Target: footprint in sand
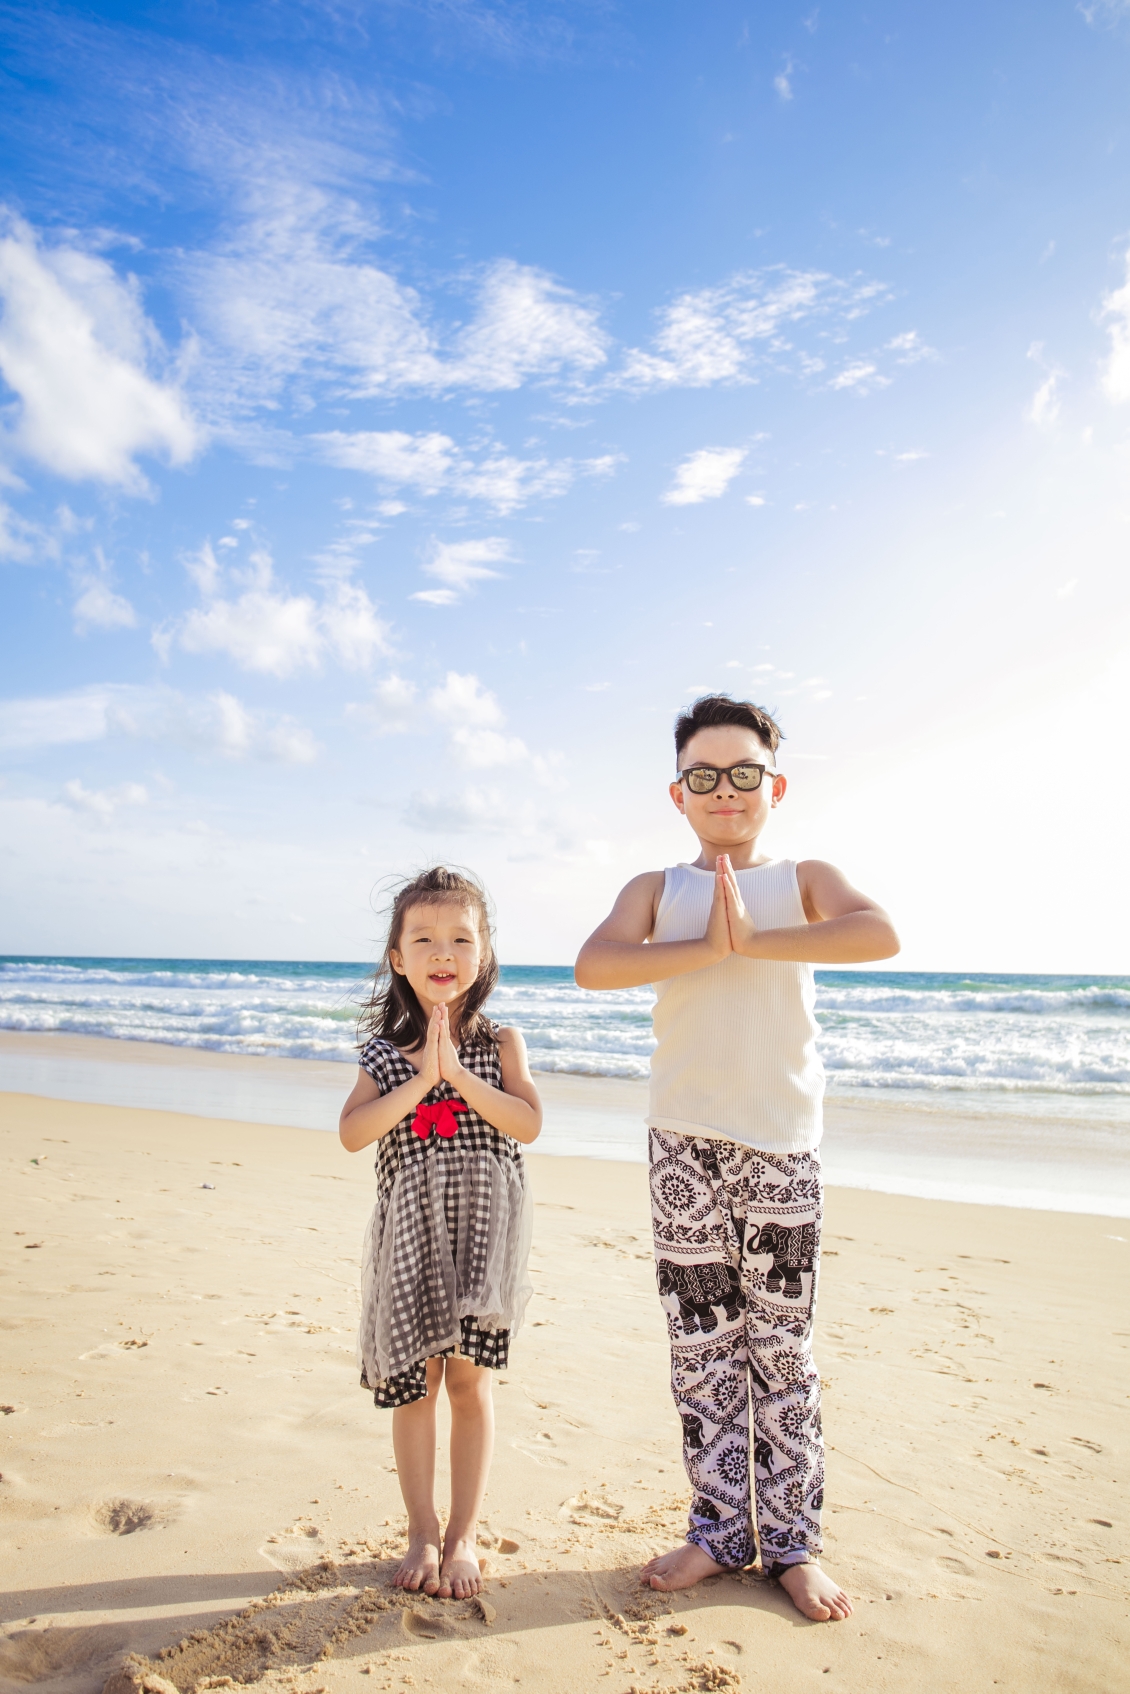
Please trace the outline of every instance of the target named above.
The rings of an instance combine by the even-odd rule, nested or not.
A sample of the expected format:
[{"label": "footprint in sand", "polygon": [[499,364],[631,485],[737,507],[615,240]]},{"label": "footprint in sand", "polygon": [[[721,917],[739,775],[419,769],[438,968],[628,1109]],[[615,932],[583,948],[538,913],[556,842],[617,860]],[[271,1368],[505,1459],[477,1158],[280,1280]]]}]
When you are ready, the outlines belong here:
[{"label": "footprint in sand", "polygon": [[538,1465],[554,1467],[567,1468],[568,1461],[551,1450],[552,1437],[547,1432],[542,1432],[529,1444],[517,1441],[512,1442],[514,1448],[534,1460]]},{"label": "footprint in sand", "polygon": [[289,1574],[306,1569],[328,1555],[330,1550],[319,1529],[313,1525],[295,1524],[290,1529],[269,1537],[258,1550],[260,1555],[279,1570]]},{"label": "footprint in sand", "polygon": [[567,1521],[581,1525],[597,1522],[614,1522],[620,1518],[624,1510],[622,1504],[584,1490],[564,1502],[558,1514]]},{"label": "footprint in sand", "polygon": [[937,1561],[942,1568],[954,1574],[967,1577],[973,1574],[972,1567],[959,1558],[952,1556],[940,1556]]},{"label": "footprint in sand", "polygon": [[98,1528],[109,1534],[124,1536],[145,1530],[164,1527],[174,1521],[177,1514],[174,1507],[168,1503],[159,1504],[122,1498],[99,1502],[92,1508],[91,1515]]}]

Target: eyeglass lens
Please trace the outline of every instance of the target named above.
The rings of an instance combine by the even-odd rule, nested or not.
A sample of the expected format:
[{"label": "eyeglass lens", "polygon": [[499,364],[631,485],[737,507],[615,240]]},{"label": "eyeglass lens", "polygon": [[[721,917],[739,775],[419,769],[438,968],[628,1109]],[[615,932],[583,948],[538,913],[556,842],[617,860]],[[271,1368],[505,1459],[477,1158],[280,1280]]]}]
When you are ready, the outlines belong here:
[{"label": "eyeglass lens", "polygon": [[724,772],[716,768],[701,767],[686,771],[686,782],[693,793],[705,794],[714,790],[723,774],[728,775],[734,787],[740,791],[753,791],[760,787],[762,772],[758,765],[738,765]]}]

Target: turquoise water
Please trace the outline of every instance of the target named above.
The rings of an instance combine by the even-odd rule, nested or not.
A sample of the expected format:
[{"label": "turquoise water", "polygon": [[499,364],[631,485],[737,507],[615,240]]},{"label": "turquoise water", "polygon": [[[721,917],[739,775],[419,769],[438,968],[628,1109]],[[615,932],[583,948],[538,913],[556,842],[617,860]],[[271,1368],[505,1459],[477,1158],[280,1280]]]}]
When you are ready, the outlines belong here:
[{"label": "turquoise water", "polygon": [[[1028,1103],[1130,1102],[1130,977],[1008,975],[820,970],[817,974],[821,1051],[831,1089],[1029,1098]],[[0,1028],[148,1041],[227,1052],[355,1062],[354,1025],[368,970],[358,962],[0,957]],[[569,967],[503,966],[492,1015],[523,1029],[535,1070],[625,1078],[646,1077],[651,1046],[651,991],[644,988],[597,994],[577,989]]]}]

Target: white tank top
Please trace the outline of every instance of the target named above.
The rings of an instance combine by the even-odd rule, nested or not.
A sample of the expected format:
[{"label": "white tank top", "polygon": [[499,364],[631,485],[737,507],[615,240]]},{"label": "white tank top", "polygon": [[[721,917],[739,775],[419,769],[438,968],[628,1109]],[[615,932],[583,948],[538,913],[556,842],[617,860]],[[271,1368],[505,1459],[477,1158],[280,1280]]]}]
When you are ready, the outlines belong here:
[{"label": "white tank top", "polygon": [[[812,964],[750,959],[732,954],[717,963],[655,984],[654,1033],[658,1044],[652,1055],[648,1123],[662,1130],[735,1141],[779,1154],[813,1150],[821,1140],[824,1071],[816,1050],[815,984]],[[682,864],[667,870],[652,940],[659,942],[698,939],[705,934],[714,888],[714,872]],[[778,860],[736,873],[743,900],[758,929],[798,926],[807,923],[793,861]]]}]

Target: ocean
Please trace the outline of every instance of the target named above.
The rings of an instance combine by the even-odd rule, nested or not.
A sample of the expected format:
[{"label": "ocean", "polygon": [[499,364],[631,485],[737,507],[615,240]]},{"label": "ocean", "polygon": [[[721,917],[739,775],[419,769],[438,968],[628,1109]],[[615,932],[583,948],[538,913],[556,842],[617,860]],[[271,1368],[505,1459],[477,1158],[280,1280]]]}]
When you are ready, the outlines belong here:
[{"label": "ocean", "polygon": [[[1130,977],[818,970],[820,1044],[831,1102],[883,1104],[882,1122],[919,1125],[962,1117],[975,1129],[983,1179],[978,1197],[1001,1197],[1016,1187],[1048,1204],[1065,1179],[1078,1200],[1084,1183],[1092,1210],[1130,1197]],[[8,956],[0,959],[0,1031],[78,1035],[185,1047],[211,1052],[355,1064],[354,1029],[368,968],[360,963]],[[569,967],[504,966],[490,1012],[524,1031],[534,1071],[629,1080],[646,1078],[651,1047],[651,991],[645,988],[597,994],[576,988]],[[127,1067],[62,1065],[5,1052],[0,1059],[0,1087],[122,1104],[168,1104],[173,1072]],[[284,1095],[254,1097],[219,1071],[178,1072],[182,1110],[332,1127],[323,1065],[316,1066],[321,1095],[290,1080]],[[871,1141],[865,1185],[955,1196],[969,1188],[949,1156],[945,1174],[924,1189],[919,1165],[904,1173],[917,1128],[892,1129],[887,1152]],[[543,1150],[642,1159],[643,1131],[635,1117],[607,1125],[599,1145],[579,1149],[574,1138],[543,1135]]]}]

